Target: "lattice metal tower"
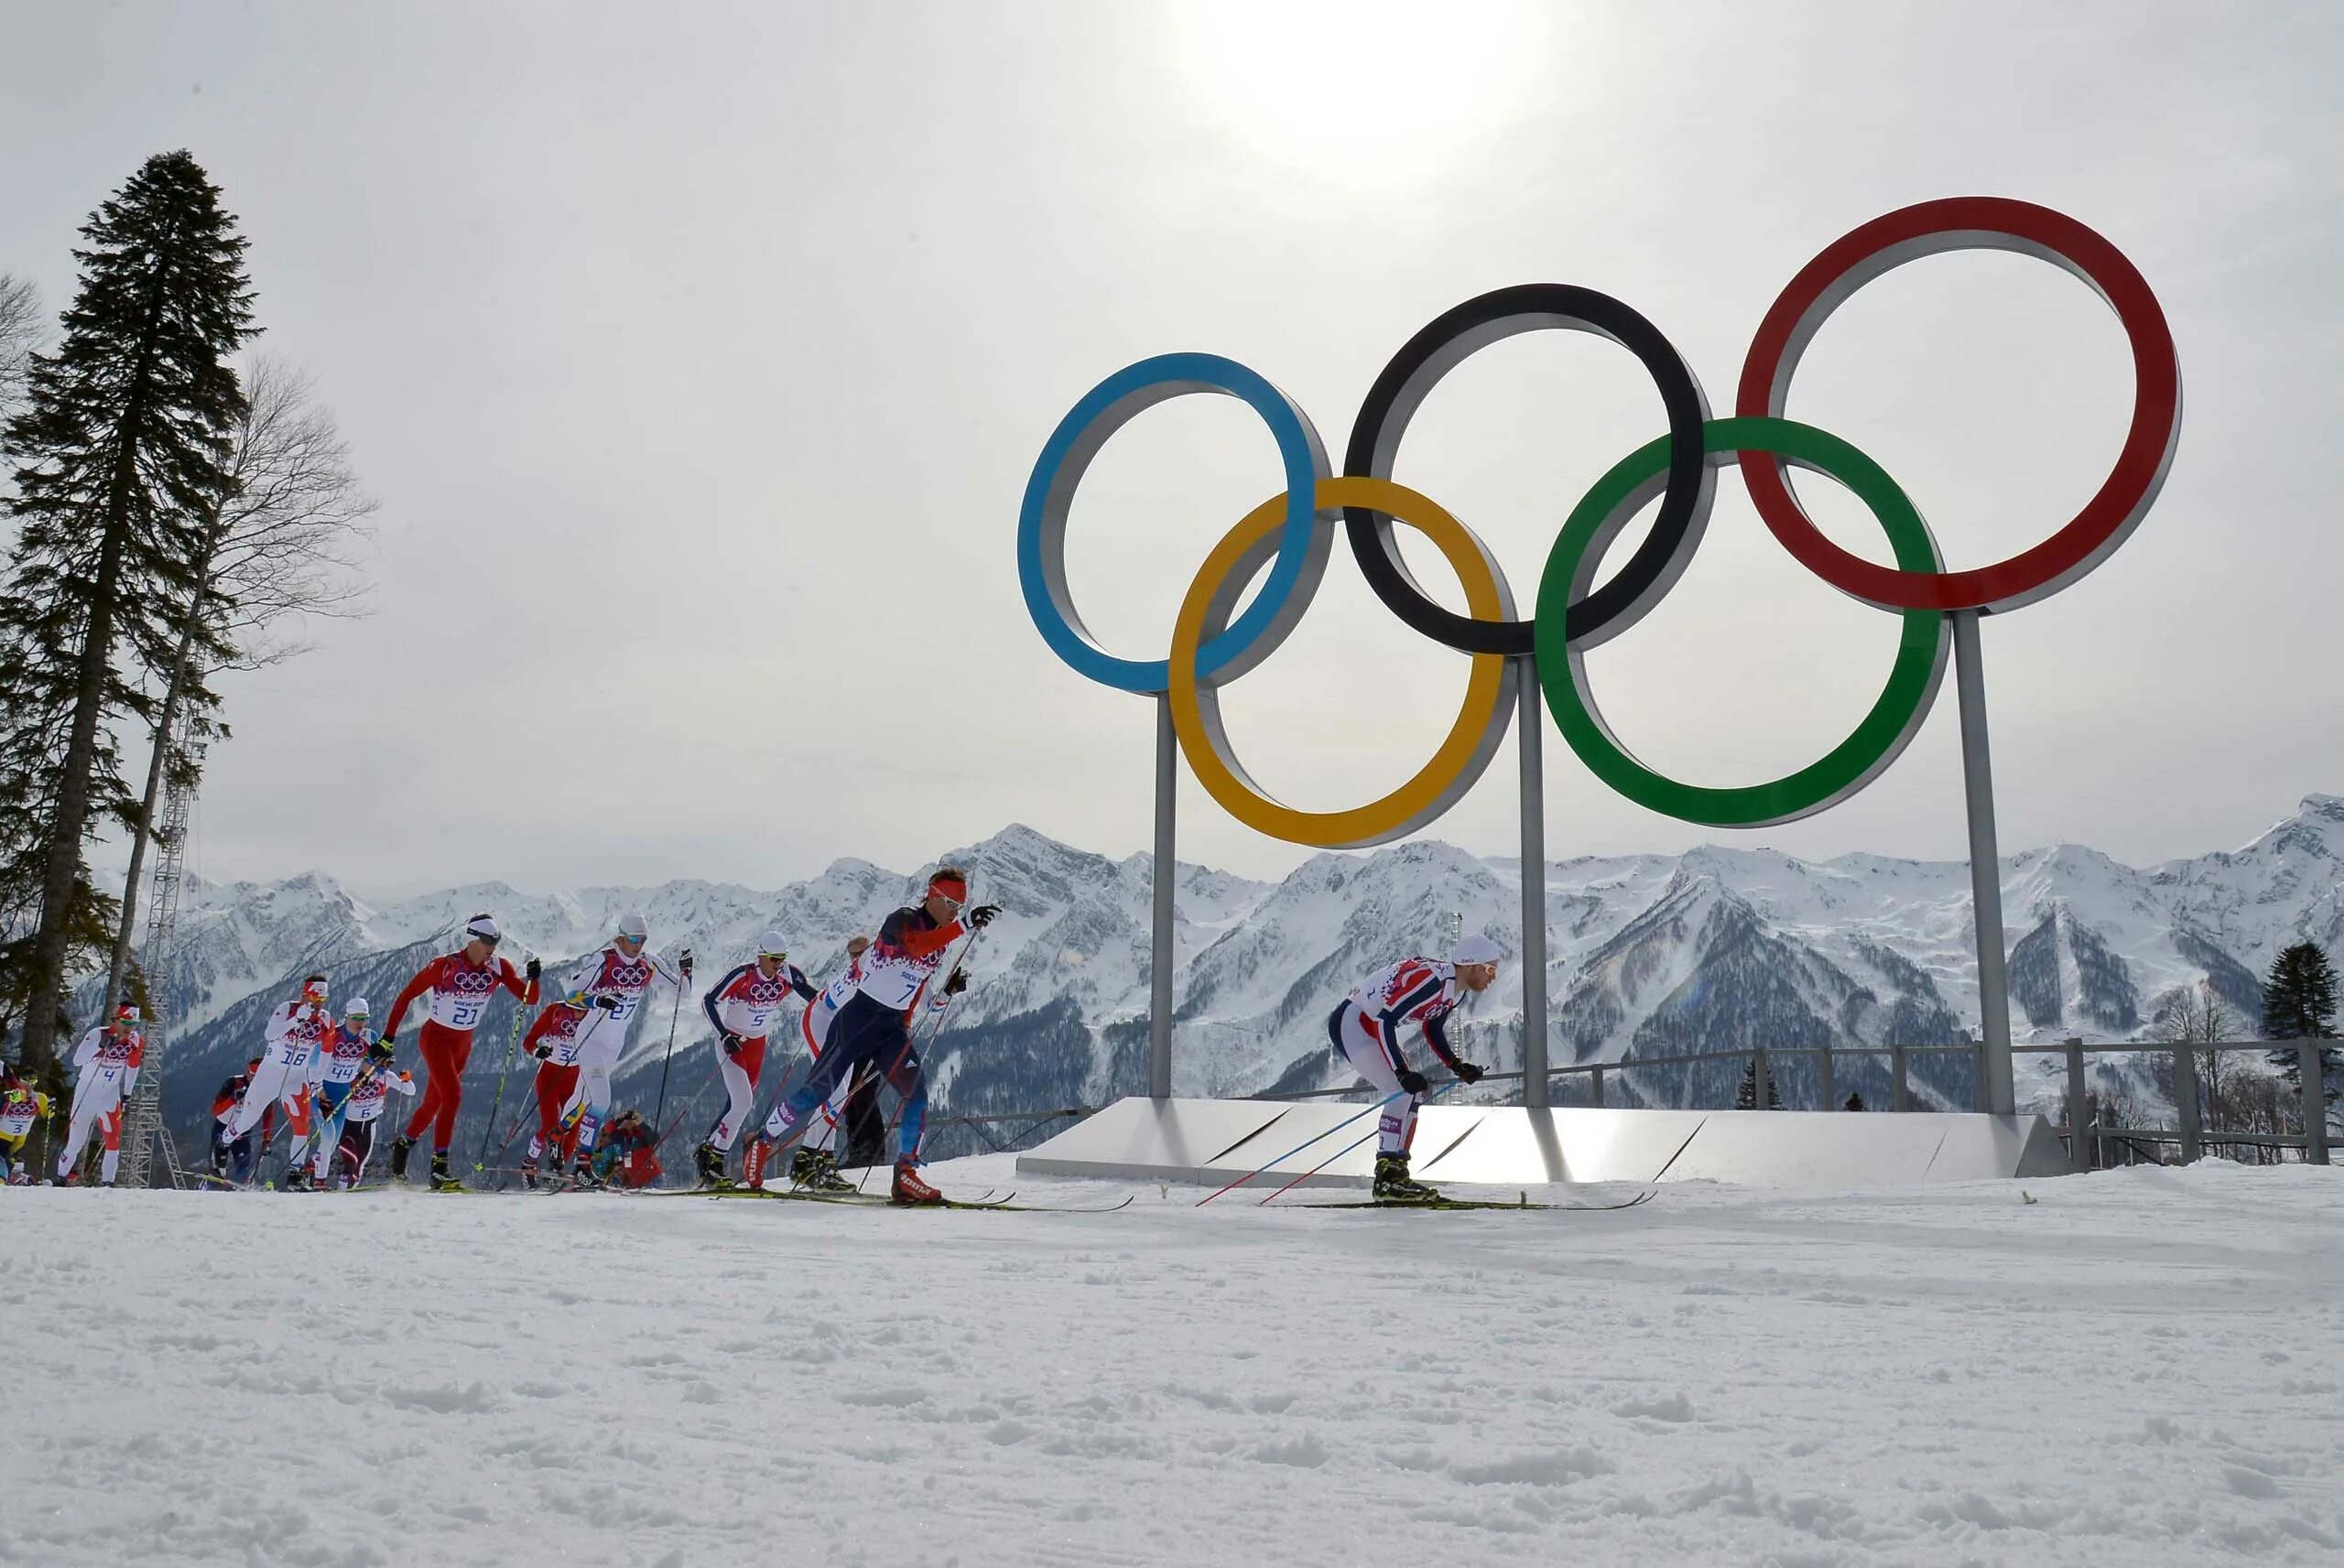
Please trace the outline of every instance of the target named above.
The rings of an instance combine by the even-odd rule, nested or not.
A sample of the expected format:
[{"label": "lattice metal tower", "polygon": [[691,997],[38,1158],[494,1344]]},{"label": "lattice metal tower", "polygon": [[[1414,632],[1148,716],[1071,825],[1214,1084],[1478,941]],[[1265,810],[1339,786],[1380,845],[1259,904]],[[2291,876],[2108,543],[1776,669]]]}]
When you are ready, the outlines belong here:
[{"label": "lattice metal tower", "polygon": [[159,1146],[169,1186],[185,1185],[175,1146],[162,1120],[160,1107],[163,1060],[168,1026],[162,998],[178,914],[188,823],[196,791],[174,782],[168,784],[162,816],[156,838],[156,858],[148,893],[148,924],[139,962],[147,980],[151,1016],[145,1024],[146,1046],[142,1069],[125,1120],[120,1182],[132,1188],[150,1185],[154,1152]]}]

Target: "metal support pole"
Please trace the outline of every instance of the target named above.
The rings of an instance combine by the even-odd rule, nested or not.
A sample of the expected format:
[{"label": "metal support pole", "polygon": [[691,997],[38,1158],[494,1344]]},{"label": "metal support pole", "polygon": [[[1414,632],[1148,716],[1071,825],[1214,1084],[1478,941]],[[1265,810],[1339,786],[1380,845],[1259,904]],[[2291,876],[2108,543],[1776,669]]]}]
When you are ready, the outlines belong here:
[{"label": "metal support pole", "polygon": [[1893,1089],[1892,1094],[1892,1109],[1896,1112],[1910,1111],[1909,1075],[1906,1048],[1901,1044],[1891,1044]]},{"label": "metal support pole", "polygon": [[1524,656],[1515,662],[1518,709],[1516,730],[1520,773],[1520,849],[1522,890],[1523,1071],[1523,1106],[1533,1109],[1549,1106],[1543,770],[1543,705],[1535,656]]},{"label": "metal support pole", "polygon": [[1175,860],[1175,809],[1177,745],[1168,692],[1156,695],[1156,800],[1152,910],[1149,1095],[1159,1101],[1170,1098],[1172,1082],[1171,1044],[1172,1036],[1175,897],[1177,871]]},{"label": "metal support pole", "polygon": [[1514,751],[1521,758],[1521,1103],[1536,1112],[1547,1108],[1547,772],[1542,753],[1547,713],[1537,693],[1537,659],[1528,653],[1514,662]]},{"label": "metal support pole", "polygon": [[2197,1162],[2201,1155],[2201,1125],[2198,1075],[2192,1048],[2187,1044],[2174,1047],[2174,1093],[2179,1122],[2180,1141],[2180,1162],[2186,1164]]},{"label": "metal support pole", "polygon": [[2065,1042],[2068,1104],[2067,1114],[2068,1167],[2071,1173],[2087,1173],[2091,1168],[2090,1148],[2086,1136],[2086,1112],[2087,1087],[2085,1059],[2080,1037],[2072,1037]]},{"label": "metal support pole", "polygon": [[1818,1058],[1818,1081],[1821,1109],[1828,1111],[1837,1111],[1841,1108],[1836,1093],[1836,1080],[1833,1049],[1828,1044],[1820,1048]]},{"label": "metal support pole", "polygon": [[2323,1065],[2319,1040],[2305,1039],[2298,1042],[2299,1068],[2307,1164],[2329,1164],[2329,1149],[2326,1128],[2327,1114]]},{"label": "metal support pole", "polygon": [[2015,1088],[2010,1034],[2002,898],[1983,682],[1978,628],[1978,610],[1951,612],[1965,784],[1982,1029],[1980,1045],[1980,1108],[1995,1115],[2015,1114]]},{"label": "metal support pole", "polygon": [[1604,1080],[1604,1069],[1599,1065],[1591,1071],[1591,1100],[1594,1107],[1600,1108],[1604,1107],[1605,1101]]}]

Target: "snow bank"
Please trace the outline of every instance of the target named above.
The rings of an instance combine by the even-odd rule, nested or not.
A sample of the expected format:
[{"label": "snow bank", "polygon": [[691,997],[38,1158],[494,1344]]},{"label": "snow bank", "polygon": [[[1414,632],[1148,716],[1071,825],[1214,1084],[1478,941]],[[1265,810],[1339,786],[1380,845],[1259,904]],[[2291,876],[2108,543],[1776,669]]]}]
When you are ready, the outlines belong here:
[{"label": "snow bank", "polygon": [[[1146,1186],[1131,1210],[1101,1216],[893,1212],[673,1198],[0,1192],[0,1222],[17,1264],[0,1281],[19,1395],[0,1454],[0,1562],[455,1565],[518,1563],[1351,1564],[1416,1563],[1876,1564],[2337,1562],[2344,1534],[2344,1171],[2206,1166],[1918,1191],[1800,1196],[1682,1186],[1617,1215],[1266,1211]],[[937,1167],[948,1191],[1016,1180],[997,1157]],[[1099,1186],[1026,1183],[1027,1192],[1097,1198]]]}]

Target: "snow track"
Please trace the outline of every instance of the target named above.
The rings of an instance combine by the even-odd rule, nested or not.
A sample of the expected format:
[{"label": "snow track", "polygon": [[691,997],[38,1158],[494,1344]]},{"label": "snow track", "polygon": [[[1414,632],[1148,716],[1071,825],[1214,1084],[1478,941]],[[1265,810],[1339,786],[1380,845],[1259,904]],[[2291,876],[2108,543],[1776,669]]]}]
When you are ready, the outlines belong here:
[{"label": "snow track", "polygon": [[[1856,1564],[2336,1563],[2344,1544],[2344,1171],[2206,1166],[1907,1192],[1798,1196],[1679,1185],[1625,1213],[1397,1214],[1193,1206],[1197,1190],[1145,1188],[1114,1215],[897,1213],[836,1205],[528,1198],[0,1191],[0,1224],[20,1264],[0,1279],[16,1397],[0,1450],[0,1563],[233,1564],[796,1563],[1308,1565],[1415,1563]],[[947,1192],[1018,1184],[1022,1200],[1100,1202],[1127,1185],[1022,1181],[996,1156],[935,1168]]]}]

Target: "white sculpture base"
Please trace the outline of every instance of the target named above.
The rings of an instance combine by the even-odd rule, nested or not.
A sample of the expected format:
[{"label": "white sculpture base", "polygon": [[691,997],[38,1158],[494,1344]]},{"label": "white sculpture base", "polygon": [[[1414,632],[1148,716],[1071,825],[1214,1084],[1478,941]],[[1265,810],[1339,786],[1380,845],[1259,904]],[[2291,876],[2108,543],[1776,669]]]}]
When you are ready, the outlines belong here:
[{"label": "white sculpture base", "polygon": [[[1956,1113],[1883,1113],[1565,1108],[1534,1112],[1519,1108],[1434,1105],[1422,1110],[1413,1143],[1414,1174],[1426,1181],[1500,1185],[1702,1180],[1779,1187],[1888,1186],[2060,1174],[2066,1168],[2062,1145],[2045,1119]],[[1131,1098],[1124,1098],[1018,1158],[1020,1173],[1156,1179],[1219,1185],[1266,1166],[1263,1180],[1284,1183],[1317,1168],[1307,1184],[1360,1187],[1371,1180],[1377,1113],[1356,1104]]]}]

